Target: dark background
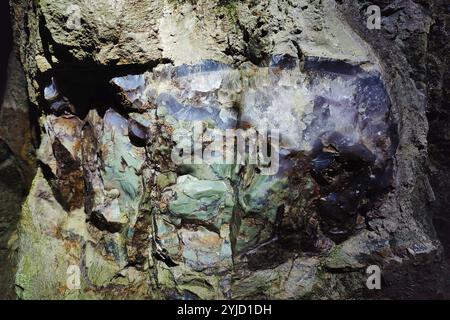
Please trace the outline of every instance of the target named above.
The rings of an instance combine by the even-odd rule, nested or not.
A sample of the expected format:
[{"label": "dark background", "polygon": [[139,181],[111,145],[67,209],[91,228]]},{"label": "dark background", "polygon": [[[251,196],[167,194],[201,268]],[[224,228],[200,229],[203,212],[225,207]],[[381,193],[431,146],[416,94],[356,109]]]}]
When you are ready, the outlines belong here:
[{"label": "dark background", "polygon": [[10,14],[9,5],[9,0],[0,0],[0,63],[0,109],[1,107],[1,102],[3,101],[7,72],[8,58],[11,51],[12,45],[12,35]]}]

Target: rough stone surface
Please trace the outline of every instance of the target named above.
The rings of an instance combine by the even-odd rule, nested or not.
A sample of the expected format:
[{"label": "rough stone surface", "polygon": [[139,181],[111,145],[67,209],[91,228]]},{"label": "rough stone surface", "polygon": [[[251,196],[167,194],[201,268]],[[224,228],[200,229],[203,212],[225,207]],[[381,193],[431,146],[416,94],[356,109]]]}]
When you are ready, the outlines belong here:
[{"label": "rough stone surface", "polygon": [[[446,297],[448,293],[443,247],[449,246],[443,230],[435,232],[430,213],[436,211],[436,221],[449,222],[444,209],[447,189],[438,176],[448,173],[443,150],[448,140],[437,133],[446,113],[447,89],[448,6],[442,1],[350,1],[316,0],[211,1],[57,0],[12,1],[11,7],[17,53],[11,60],[9,86],[1,112],[0,139],[0,194],[5,204],[0,211],[0,259],[0,281],[9,297],[25,299],[316,299]],[[236,129],[249,139],[266,128],[280,130],[280,148],[271,148],[281,167],[273,174],[265,175],[268,164],[220,163],[228,151],[214,147],[224,129]],[[374,263],[383,269],[383,290],[375,293],[366,290],[366,267]],[[365,11],[370,3],[382,7],[383,21],[382,30],[368,30]],[[174,153],[186,160],[189,151],[210,155],[203,164],[174,161]],[[38,126],[39,142],[35,160],[32,146],[34,122]],[[70,270],[79,270],[79,286],[73,289]],[[191,138],[203,137],[203,144],[191,146]],[[203,129],[198,133],[195,124],[200,122]],[[21,123],[13,119],[32,119]]]}]

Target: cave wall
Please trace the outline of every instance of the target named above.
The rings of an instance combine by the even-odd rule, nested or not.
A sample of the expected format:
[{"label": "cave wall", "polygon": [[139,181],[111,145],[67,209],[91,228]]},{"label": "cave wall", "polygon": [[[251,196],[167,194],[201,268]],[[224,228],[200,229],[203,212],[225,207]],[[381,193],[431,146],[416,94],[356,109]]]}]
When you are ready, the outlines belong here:
[{"label": "cave wall", "polygon": [[[394,89],[399,92],[408,92],[408,96],[411,100],[398,103],[413,108],[403,115],[408,117],[414,114],[422,119],[426,117],[428,121],[420,120],[424,127],[415,127],[414,138],[407,143],[407,148],[416,144],[419,168],[415,164],[416,170],[413,186],[422,190],[422,196],[417,197],[412,203],[417,214],[422,219],[434,220],[436,231],[430,230],[442,243],[447,253],[448,249],[446,226],[448,211],[445,203],[448,198],[448,189],[445,185],[448,169],[442,160],[446,157],[442,147],[446,142],[445,134],[446,120],[445,116],[446,104],[446,75],[448,71],[448,56],[442,53],[448,46],[448,20],[449,8],[445,1],[367,1],[347,2],[343,1],[341,10],[353,26],[375,48],[386,67],[387,73],[392,75],[395,82]],[[446,258],[442,257],[428,270],[413,269],[408,272],[412,275],[393,274],[392,279],[395,284],[389,294],[395,297],[404,295],[404,291],[410,291],[409,297],[419,297],[426,298],[430,296],[448,297],[448,266]],[[362,10],[373,4],[380,6],[383,17],[381,33],[364,28],[364,22],[355,13]],[[437,274],[441,281],[435,282],[425,275],[431,272]],[[404,100],[404,94],[400,94],[399,100]],[[408,121],[415,124],[417,120],[409,119]],[[440,283],[439,289],[435,290],[436,283]],[[398,85],[405,87],[395,89]]]},{"label": "cave wall", "polygon": [[[28,194],[16,227],[17,216],[5,223],[9,231],[4,236],[11,267],[1,273],[11,280],[4,282],[18,298],[288,298],[326,298],[445,297],[448,286],[441,242],[446,246],[445,229],[446,218],[445,151],[447,140],[440,134],[445,123],[447,70],[445,50],[448,6],[443,2],[405,1],[193,1],[97,1],[94,6],[81,1],[12,1],[11,8],[16,50],[10,60],[10,75],[2,109],[3,135],[8,157],[14,157],[16,175],[21,174],[23,186],[12,201],[6,198],[5,203],[14,203],[14,213],[23,193]],[[163,82],[165,72],[188,73],[197,68],[212,68],[201,61],[212,61],[251,73],[268,72],[290,73],[290,65],[323,75],[349,73],[363,74],[377,71],[390,99],[388,116],[393,125],[387,135],[392,143],[392,169],[388,187],[369,202],[373,205],[343,212],[325,205],[325,215],[317,211],[315,194],[302,191],[302,199],[283,198],[285,186],[253,179],[253,170],[242,170],[236,175],[215,171],[181,173],[160,148],[172,146],[173,138],[170,134],[178,122],[162,121],[153,115],[152,107],[131,98],[136,90],[134,79],[121,78],[130,74]],[[365,267],[371,264],[382,266],[384,290],[375,293],[365,290]],[[369,4],[381,5],[383,17],[383,30],[367,30],[365,11]],[[308,190],[308,185],[321,186],[316,176],[307,171],[286,182],[289,190]],[[170,220],[170,214],[182,215],[184,206],[204,211],[218,210],[219,222],[192,217]],[[239,198],[227,199],[246,185],[254,206],[249,211],[275,218],[247,217]],[[151,123],[154,133],[145,149],[129,143],[131,134],[143,140],[136,123]],[[82,278],[80,291],[67,288],[67,268],[72,265],[79,266]],[[69,4],[77,4],[82,12],[81,29],[67,27]],[[192,197],[203,201],[205,185],[208,199],[221,198],[221,206],[206,201],[206,209],[198,209],[190,202]],[[258,202],[269,185],[272,189],[270,208],[265,211]],[[334,227],[350,228],[345,237],[334,235]],[[329,137],[328,144],[344,155],[344,150]],[[170,192],[177,195],[187,191],[188,198],[166,198]],[[33,141],[39,145],[37,166],[33,154]],[[118,208],[121,215],[112,217],[106,213]],[[436,234],[432,221],[433,215],[439,226]],[[297,164],[309,158],[300,153]],[[265,82],[267,76],[250,78]],[[214,253],[221,250],[223,254],[218,260]],[[336,176],[342,174],[343,167],[338,166]],[[120,178],[126,181],[119,185],[113,181]],[[257,241],[247,234],[258,233]],[[156,111],[161,107],[155,99]]]}]

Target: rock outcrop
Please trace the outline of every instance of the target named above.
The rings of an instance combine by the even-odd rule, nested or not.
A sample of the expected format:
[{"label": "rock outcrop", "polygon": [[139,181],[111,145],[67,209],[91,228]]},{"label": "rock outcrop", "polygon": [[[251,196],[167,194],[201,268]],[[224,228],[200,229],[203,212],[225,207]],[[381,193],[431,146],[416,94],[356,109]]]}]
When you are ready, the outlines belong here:
[{"label": "rock outcrop", "polygon": [[[446,70],[438,69],[440,46],[448,21],[443,2],[405,1],[234,0],[196,1],[165,0],[33,1],[18,0],[11,3],[16,52],[11,57],[9,86],[1,109],[0,144],[0,194],[6,206],[0,210],[0,236],[1,279],[9,296],[25,299],[314,299],[442,297],[446,294],[444,250],[435,231],[430,211],[448,221],[432,204],[438,197],[443,203],[446,196],[432,191],[440,178],[429,179],[428,130],[427,109],[435,116],[430,133],[432,161],[438,161],[434,173],[447,171],[438,151],[447,141],[434,135],[446,94]],[[377,264],[383,272],[383,289],[377,292],[366,289],[366,267]],[[382,30],[368,30],[365,11],[370,3],[382,7]]]}]

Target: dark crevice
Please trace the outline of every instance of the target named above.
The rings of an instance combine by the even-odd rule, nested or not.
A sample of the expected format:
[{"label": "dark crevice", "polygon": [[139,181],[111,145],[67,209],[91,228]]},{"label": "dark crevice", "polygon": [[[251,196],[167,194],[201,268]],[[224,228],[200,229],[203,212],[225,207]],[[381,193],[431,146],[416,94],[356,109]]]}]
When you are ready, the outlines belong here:
[{"label": "dark crevice", "polygon": [[435,20],[431,28],[428,36],[427,69],[427,76],[428,96],[429,96],[427,116],[430,126],[428,135],[430,164],[429,174],[431,186],[434,192],[435,201],[429,205],[434,221],[434,225],[439,239],[443,245],[446,258],[450,260],[450,237],[448,231],[450,227],[450,214],[449,210],[450,202],[450,167],[448,161],[450,154],[450,141],[446,133],[450,128],[449,124],[450,112],[450,60],[448,54],[450,47],[450,6],[444,1],[436,1],[435,8]]},{"label": "dark crevice", "polygon": [[117,101],[113,86],[110,83],[111,79],[128,75],[141,74],[161,63],[166,63],[170,61],[163,60],[147,65],[133,65],[109,67],[103,66],[84,66],[81,68],[75,66],[71,67],[67,65],[55,67],[53,75],[56,84],[62,96],[66,97],[73,107],[73,111],[80,119],[84,119],[91,109],[96,109],[102,117],[109,108],[113,108],[123,115],[127,114],[122,105]]},{"label": "dark crevice", "polygon": [[197,227],[202,227],[209,231],[218,234],[220,237],[220,229],[212,223],[207,221],[203,221],[194,219],[182,218],[181,221],[181,227],[188,229],[195,230],[199,228]]},{"label": "dark crevice", "polygon": [[6,88],[7,70],[9,57],[11,53],[13,44],[12,31],[10,12],[9,1],[1,1],[0,6],[0,41],[2,48],[0,51],[0,109],[3,101],[5,88]]},{"label": "dark crevice", "polygon": [[238,20],[236,22],[243,35],[243,40],[245,44],[245,55],[250,62],[257,66],[262,66],[264,62],[268,61],[268,57],[267,53],[262,50],[262,45],[260,41],[261,37],[258,35],[250,33],[248,29]]},{"label": "dark crevice", "polygon": [[94,210],[91,213],[89,220],[93,225],[101,231],[107,231],[110,233],[117,233],[121,231],[123,226],[122,224],[109,221],[107,221],[105,217],[101,214],[103,213]]},{"label": "dark crevice", "polygon": [[[97,109],[101,117],[110,107],[115,107],[120,111],[121,107],[117,102],[115,98],[115,93],[110,83],[111,79],[124,76],[142,74],[147,71],[151,70],[159,64],[174,64],[171,60],[166,58],[149,61],[148,63],[119,65],[114,64],[108,65],[102,65],[92,60],[80,61],[70,54],[66,47],[59,44],[54,41],[50,33],[45,27],[46,24],[41,15],[40,32],[44,46],[44,52],[48,61],[52,61],[51,57],[53,52],[58,61],[63,61],[64,63],[53,64],[51,72],[43,75],[39,82],[50,85],[52,76],[61,95],[66,98],[74,108],[73,113],[77,115],[80,119],[84,119],[90,110]],[[96,48],[86,48],[86,52],[94,52]],[[52,54],[50,51],[50,46],[52,49]]]}]

